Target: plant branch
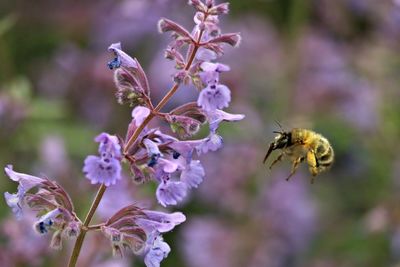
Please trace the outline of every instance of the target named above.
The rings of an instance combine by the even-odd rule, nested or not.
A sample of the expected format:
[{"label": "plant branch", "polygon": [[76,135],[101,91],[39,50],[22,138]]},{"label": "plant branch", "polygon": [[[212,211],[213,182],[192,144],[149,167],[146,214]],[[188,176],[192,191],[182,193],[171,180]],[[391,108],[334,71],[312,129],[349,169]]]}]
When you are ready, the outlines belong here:
[{"label": "plant branch", "polygon": [[[100,202],[107,187],[103,183],[99,189],[86,217],[80,233],[75,243],[70,259],[68,267],[75,267],[79,256],[86,233],[89,230],[97,229],[98,225],[88,227],[93,216]],[[180,83],[175,83],[172,87],[159,103],[139,126],[135,131],[126,144],[123,151],[124,155],[126,155],[130,148],[139,136],[142,131],[146,126],[154,117],[160,111],[176,92],[179,87]],[[189,70],[192,64],[196,54],[200,46],[200,42],[204,31],[201,29],[197,42],[193,42],[194,48],[189,57],[189,59],[184,68],[185,71]],[[149,106],[152,108],[152,105]]]},{"label": "plant branch", "polygon": [[99,189],[93,202],[85,219],[83,226],[81,227],[81,231],[75,243],[72,254],[71,255],[68,267],[73,267],[75,266],[79,256],[83,242],[91,220],[102,198],[107,187],[103,184],[102,184]]}]

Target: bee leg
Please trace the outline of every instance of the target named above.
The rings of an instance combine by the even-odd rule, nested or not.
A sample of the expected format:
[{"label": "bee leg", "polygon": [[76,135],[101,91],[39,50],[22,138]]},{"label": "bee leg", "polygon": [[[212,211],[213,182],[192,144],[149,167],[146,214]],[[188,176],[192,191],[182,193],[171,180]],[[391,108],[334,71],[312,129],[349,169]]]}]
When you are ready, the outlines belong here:
[{"label": "bee leg", "polygon": [[286,178],[286,181],[290,181],[288,180],[293,176],[297,169],[299,165],[303,160],[304,162],[304,157],[299,157],[293,161],[293,163],[290,175]]},{"label": "bee leg", "polygon": [[281,153],[271,164],[269,167],[269,169],[272,169],[273,165],[274,165],[278,162],[281,161],[284,155],[284,153]]},{"label": "bee leg", "polygon": [[318,163],[315,155],[313,151],[309,151],[307,154],[307,162],[309,166],[309,170],[311,173],[313,177],[311,178],[311,182],[313,185],[314,181],[314,175],[315,177],[318,173]]}]

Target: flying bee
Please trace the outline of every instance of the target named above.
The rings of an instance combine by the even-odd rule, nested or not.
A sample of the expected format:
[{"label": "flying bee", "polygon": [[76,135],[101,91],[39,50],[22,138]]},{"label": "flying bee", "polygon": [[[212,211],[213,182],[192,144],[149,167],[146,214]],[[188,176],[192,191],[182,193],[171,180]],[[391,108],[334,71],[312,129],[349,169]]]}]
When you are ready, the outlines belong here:
[{"label": "flying bee", "polygon": [[266,154],[263,162],[265,163],[272,151],[279,149],[281,150],[281,154],[273,161],[269,168],[271,169],[273,165],[280,161],[285,157],[290,158],[292,165],[291,174],[285,179],[288,181],[296,171],[300,163],[301,163],[306,159],[308,164],[310,173],[312,174],[311,183],[313,183],[316,175],[330,168],[334,161],[334,152],[332,147],[327,139],[321,135],[311,130],[299,128],[295,128],[288,132],[282,131],[273,131],[278,134],[270,145],[267,154]]}]

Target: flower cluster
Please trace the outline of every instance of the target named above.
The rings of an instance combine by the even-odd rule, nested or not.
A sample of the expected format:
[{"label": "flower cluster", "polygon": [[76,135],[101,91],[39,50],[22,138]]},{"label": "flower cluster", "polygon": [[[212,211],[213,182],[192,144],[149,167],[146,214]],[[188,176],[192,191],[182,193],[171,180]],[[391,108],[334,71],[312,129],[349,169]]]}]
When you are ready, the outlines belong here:
[{"label": "flower cluster", "polygon": [[38,219],[34,225],[34,229],[40,234],[45,234],[50,231],[54,231],[51,243],[51,247],[59,250],[62,246],[62,238],[68,238],[75,237],[79,234],[81,226],[81,221],[76,217],[71,199],[61,186],[60,187],[57,183],[46,178],[42,178],[13,171],[11,164],[5,168],[5,172],[11,180],[19,183],[17,193],[13,194],[6,192],[4,193],[7,205],[10,206],[17,218],[21,218],[24,209],[26,205],[37,212]]},{"label": "flower cluster", "polygon": [[[231,101],[231,93],[228,87],[220,83],[219,75],[223,72],[229,71],[230,67],[215,61],[224,53],[224,44],[238,46],[241,36],[237,33],[222,34],[219,25],[219,15],[228,13],[228,3],[216,5],[213,0],[190,0],[189,2],[196,10],[193,29],[189,31],[177,23],[165,18],[160,20],[158,25],[160,33],[171,32],[172,40],[165,51],[165,57],[175,62],[176,73],[173,77],[173,86],[157,106],[153,106],[150,94],[150,86],[145,72],[137,59],[131,57],[123,51],[120,43],[114,43],[108,49],[116,56],[108,64],[109,69],[114,70],[114,81],[117,89],[116,96],[118,103],[132,106],[132,119],[128,126],[125,139],[103,132],[94,139],[99,143],[98,155],[88,155],[84,161],[83,172],[91,184],[102,184],[86,220],[83,224],[76,216],[69,196],[58,184],[49,180],[14,172],[10,166],[5,169],[12,180],[19,182],[18,192],[14,194],[5,193],[7,203],[16,215],[20,217],[24,203],[37,210],[39,218],[34,228],[42,235],[54,229],[52,246],[60,249],[62,236],[79,236],[71,258],[70,265],[74,266],[86,231],[99,230],[110,240],[114,255],[123,256],[125,248],[144,256],[145,264],[149,267],[157,267],[171,250],[161,235],[187,219],[181,212],[167,213],[145,209],[133,204],[121,209],[103,223],[95,225],[88,225],[106,188],[116,184],[122,177],[122,163],[128,163],[136,185],[151,181],[159,183],[155,194],[158,201],[164,207],[177,204],[185,198],[190,189],[198,187],[202,182],[206,173],[199,159],[199,155],[220,149],[224,143],[217,131],[222,121],[238,121],[245,117],[241,114],[231,114],[222,110],[227,107]],[[167,113],[161,112],[162,108],[173,95],[182,83],[191,84],[199,90],[198,100],[181,105]],[[146,125],[155,117],[169,124],[176,137],[157,128],[150,128]],[[209,133],[205,138],[191,139],[206,122],[209,126]],[[37,192],[31,192],[35,187]]]}]

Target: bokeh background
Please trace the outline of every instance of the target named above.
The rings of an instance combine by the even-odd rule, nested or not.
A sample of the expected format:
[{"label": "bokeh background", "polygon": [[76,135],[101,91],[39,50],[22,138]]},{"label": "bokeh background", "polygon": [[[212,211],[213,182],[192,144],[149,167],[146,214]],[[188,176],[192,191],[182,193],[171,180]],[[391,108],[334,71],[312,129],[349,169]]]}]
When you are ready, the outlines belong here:
[{"label": "bokeh background", "polygon": [[[378,0],[231,0],[231,14],[221,18],[223,32],[240,31],[244,39],[238,49],[228,49],[221,62],[231,65],[232,72],[222,74],[222,81],[232,89],[233,103],[227,111],[246,114],[246,119],[238,123],[222,125],[221,130],[225,143],[224,149],[201,158],[206,167],[206,179],[183,204],[173,209],[181,210],[187,215],[188,221],[164,236],[173,249],[161,266],[214,267],[355,267],[400,266],[400,1]],[[69,1],[65,0],[3,1],[0,8],[0,167],[12,163],[17,171],[35,174],[45,174],[63,185],[73,198],[78,214],[83,217],[88,208],[96,190],[81,173],[83,159],[97,150],[92,138],[102,131],[124,135],[130,116],[130,108],[116,104],[111,72],[105,65],[112,57],[106,50],[109,44],[120,40],[125,50],[139,59],[149,75],[154,103],[158,101],[171,85],[172,64],[163,58],[163,50],[169,41],[168,36],[158,34],[156,24],[159,17],[169,17],[191,29],[193,10],[182,0]],[[285,129],[304,127],[320,132],[330,140],[336,152],[336,162],[330,172],[321,174],[313,185],[309,184],[310,175],[303,165],[289,183],[284,180],[290,171],[290,164],[284,161],[271,170],[261,163],[268,144],[273,138],[273,130],[279,129],[275,121],[279,121]],[[65,243],[63,251],[50,251],[48,238],[36,235],[32,229],[32,216],[17,223],[3,200],[0,204],[0,266],[65,266],[73,241]],[[107,191],[96,220],[106,217],[120,205],[135,201],[146,207],[160,209],[155,200],[155,183],[136,187],[127,173],[122,184]],[[144,266],[142,258],[130,256],[122,260],[112,260],[108,241],[98,234],[88,234],[81,257],[81,266]],[[195,89],[188,87],[181,90],[167,106],[167,110],[196,97]],[[15,191],[17,186],[1,174],[0,191]]]}]

